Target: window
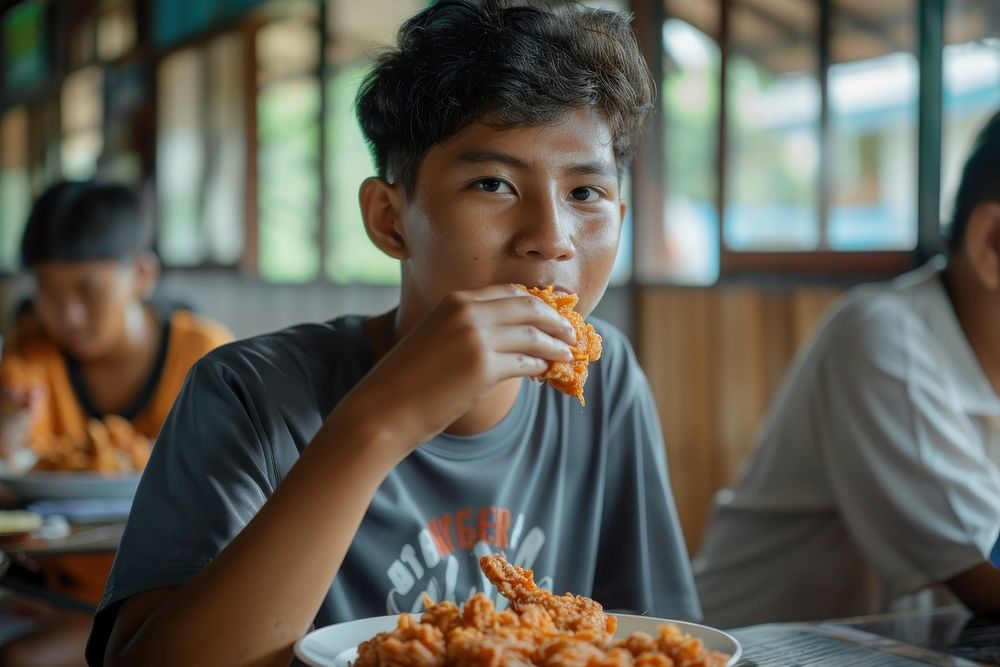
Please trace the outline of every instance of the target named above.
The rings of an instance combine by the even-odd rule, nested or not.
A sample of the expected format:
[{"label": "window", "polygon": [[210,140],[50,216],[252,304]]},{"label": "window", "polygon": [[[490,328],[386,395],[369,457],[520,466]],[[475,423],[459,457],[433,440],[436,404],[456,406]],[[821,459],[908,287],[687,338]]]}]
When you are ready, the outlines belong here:
[{"label": "window", "polygon": [[13,273],[18,271],[20,240],[30,208],[30,185],[28,140],[29,132],[27,107],[13,107],[0,116],[0,202],[4,202],[0,209],[0,273]]},{"label": "window", "polygon": [[951,209],[961,175],[961,170],[976,135],[990,117],[1000,109],[1000,4],[993,0],[953,0],[946,4],[945,27],[945,45],[943,53],[943,108],[941,185],[942,223],[951,223]]},{"label": "window", "polygon": [[395,284],[399,279],[399,263],[377,249],[365,233],[358,203],[358,193],[361,182],[366,178],[375,174],[375,167],[357,122],[353,105],[359,83],[369,67],[369,61],[341,65],[327,82],[327,154],[329,194],[327,222],[328,226],[328,248],[326,273],[331,280],[344,283],[364,282],[369,283]]},{"label": "window", "polygon": [[228,33],[204,45],[173,52],[160,62],[157,79],[158,94],[156,143],[158,247],[165,264],[177,266],[191,266],[203,264],[233,265],[242,257],[245,237],[246,161],[246,135],[243,41],[241,33]]},{"label": "window", "polygon": [[11,90],[26,88],[41,82],[48,73],[49,65],[47,56],[45,23],[47,18],[46,5],[38,0],[31,0],[9,10],[0,23],[3,50],[1,59],[5,86]]},{"label": "window", "polygon": [[114,60],[126,54],[134,47],[136,40],[136,27],[133,7],[131,0],[102,0],[97,19],[97,53],[100,60],[105,61]]},{"label": "window", "polygon": [[358,193],[361,182],[367,177],[375,175],[375,167],[355,116],[354,101],[359,84],[381,48],[394,44],[396,31],[404,20],[421,9],[425,3],[420,0],[380,3],[379,10],[348,0],[330,0],[327,4],[328,47],[326,53],[330,76],[326,81],[327,187],[329,195],[326,214],[327,240],[326,274],[331,280],[348,283],[396,284],[399,280],[399,264],[376,248],[366,235],[358,204]]},{"label": "window", "polygon": [[910,0],[888,2],[877,6],[857,0],[836,0],[834,4],[831,61],[828,77],[830,129],[829,158],[832,165],[830,207],[828,213],[824,247],[836,250],[909,250],[916,246],[917,114],[919,76],[914,29],[915,8]]},{"label": "window", "polygon": [[816,45],[818,23],[815,3],[808,0],[739,0],[732,2],[727,87],[728,156],[723,237],[726,247],[737,251],[810,250],[821,247],[821,232],[818,209],[818,168],[820,157],[820,91]]},{"label": "window", "polygon": [[[668,18],[663,26],[664,80],[660,86],[660,104],[664,122],[665,189],[662,233],[657,240],[661,246],[660,261],[642,270],[644,279],[662,279],[681,284],[710,284],[716,281],[719,271],[719,232],[717,167],[719,110],[720,52],[715,39],[682,18]],[[718,28],[718,6],[706,2],[701,9],[708,14],[700,18],[706,27]]]},{"label": "window", "polygon": [[99,66],[90,66],[74,72],[66,77],[62,87],[61,104],[62,143],[60,153],[64,177],[75,179],[88,179],[96,174],[97,162],[103,147],[103,72]]},{"label": "window", "polygon": [[318,74],[319,38],[317,29],[308,16],[298,16],[269,23],[257,33],[256,44],[258,67],[257,134],[259,256],[258,270],[263,279],[276,282],[306,282],[319,277],[321,261],[320,240],[320,88]]}]

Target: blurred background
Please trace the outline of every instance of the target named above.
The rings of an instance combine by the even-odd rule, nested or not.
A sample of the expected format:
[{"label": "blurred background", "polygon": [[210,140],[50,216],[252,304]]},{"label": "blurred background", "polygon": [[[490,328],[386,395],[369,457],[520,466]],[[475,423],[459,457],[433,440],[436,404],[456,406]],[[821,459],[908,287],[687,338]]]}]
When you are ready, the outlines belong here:
[{"label": "blurred background", "polygon": [[[751,443],[752,433],[786,366],[827,305],[851,284],[900,274],[937,252],[962,163],[975,133],[1000,106],[1000,0],[622,0],[585,3],[632,11],[642,47],[659,85],[659,106],[625,186],[632,205],[611,287],[597,312],[630,334],[660,406],[676,497],[690,549],[696,549],[711,493],[731,480]],[[164,290],[247,336],[306,320],[324,320],[347,312],[376,313],[395,304],[399,271],[366,238],[357,208],[357,186],[373,169],[351,109],[360,78],[403,19],[429,4],[422,0],[6,0],[0,9],[0,333],[27,287],[18,267],[19,237],[34,196],[56,179],[104,177],[140,187],[157,227],[157,247],[165,268]]]}]

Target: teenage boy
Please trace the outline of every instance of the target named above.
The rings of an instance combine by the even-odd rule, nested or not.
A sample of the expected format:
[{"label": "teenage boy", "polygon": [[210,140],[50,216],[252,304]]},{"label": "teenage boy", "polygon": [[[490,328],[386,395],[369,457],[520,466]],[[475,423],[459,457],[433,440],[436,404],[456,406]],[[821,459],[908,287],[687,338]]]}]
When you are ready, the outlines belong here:
[{"label": "teenage boy", "polygon": [[382,56],[361,87],[356,109],[379,170],[360,187],[362,213],[371,241],[402,264],[399,307],[375,318],[350,317],[295,328],[222,348],[197,364],[168,421],[143,480],[87,650],[91,664],[288,664],[294,641],[312,626],[421,608],[421,595],[461,602],[478,589],[493,593],[478,571],[478,555],[503,550],[548,588],[593,596],[607,607],[666,617],[695,618],[700,614],[666,476],[664,448],[649,387],[623,335],[598,321],[605,354],[590,370],[585,404],[532,381],[553,361],[568,361],[575,336],[566,319],[514,283],[579,294],[579,312],[589,314],[605,289],[616,254],[625,207],[619,184],[652,103],[653,85],[625,15],[573,6],[558,9],[497,0],[440,0],[402,25],[396,49]]},{"label": "teenage boy", "polygon": [[984,128],[966,164],[956,199],[947,255],[888,283],[860,288],[835,307],[791,369],[758,436],[758,446],[736,486],[719,494],[696,565],[696,577],[708,622],[726,627],[773,621],[811,620],[930,607],[959,601],[979,613],[1000,613],[1000,554],[989,557],[1000,536],[1000,268],[1000,117],[997,113]]},{"label": "teenage boy", "polygon": [[[51,442],[86,439],[88,420],[114,414],[126,418],[137,432],[150,439],[156,436],[193,363],[208,351],[232,338],[224,327],[185,310],[169,308],[150,300],[157,283],[159,263],[151,250],[153,231],[151,221],[142,214],[137,196],[125,186],[110,183],[63,181],[51,187],[35,203],[26,226],[21,247],[22,265],[30,272],[35,287],[30,303],[22,309],[4,346],[0,369],[0,454],[10,469],[31,458],[33,447],[52,447]],[[46,655],[66,655],[63,644],[74,646],[80,664],[90,622],[84,615],[68,614],[45,625],[38,635],[23,638],[0,651],[2,664],[23,664],[18,656],[30,656],[46,664],[63,664]],[[47,560],[42,572],[55,589],[97,603],[111,566],[111,557],[104,555]]]}]

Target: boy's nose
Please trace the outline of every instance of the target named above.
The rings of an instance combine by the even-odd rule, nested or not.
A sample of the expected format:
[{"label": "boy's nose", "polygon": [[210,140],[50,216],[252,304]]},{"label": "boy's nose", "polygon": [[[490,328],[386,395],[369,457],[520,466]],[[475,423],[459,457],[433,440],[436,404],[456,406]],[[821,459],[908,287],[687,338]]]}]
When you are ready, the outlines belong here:
[{"label": "boy's nose", "polygon": [[547,198],[535,205],[526,207],[522,227],[514,242],[514,254],[519,257],[528,257],[559,260],[571,259],[575,254],[572,230],[573,226],[571,213],[562,209],[558,202]]},{"label": "boy's nose", "polygon": [[72,330],[78,330],[84,328],[87,322],[87,311],[85,306],[81,302],[73,300],[66,303],[62,306],[60,315],[65,327]]}]

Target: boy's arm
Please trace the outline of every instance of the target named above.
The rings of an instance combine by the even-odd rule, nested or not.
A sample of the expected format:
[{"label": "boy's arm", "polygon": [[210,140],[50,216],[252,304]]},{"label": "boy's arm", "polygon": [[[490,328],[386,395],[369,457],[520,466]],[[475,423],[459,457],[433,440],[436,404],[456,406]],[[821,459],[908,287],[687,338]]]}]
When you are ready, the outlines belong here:
[{"label": "boy's arm", "polygon": [[[256,515],[217,557],[180,588],[138,595],[123,602],[105,652],[105,665],[245,664],[288,664],[294,641],[308,630],[348,549],[375,492],[389,471],[418,445],[436,435],[468,411],[480,397],[504,379],[541,374],[547,365],[544,359],[571,359],[567,344],[574,336],[568,323],[539,300],[507,285],[453,294],[398,343],[336,407],[286,477]],[[209,447],[210,441],[189,444]]]},{"label": "boy's arm", "polygon": [[975,566],[950,579],[946,583],[952,591],[962,602],[968,608],[975,613],[993,615],[1000,614],[1000,569],[989,562],[984,561]]}]

